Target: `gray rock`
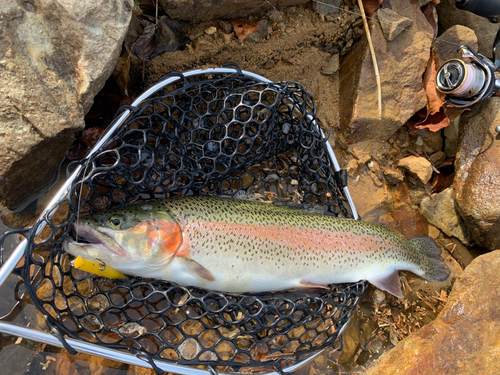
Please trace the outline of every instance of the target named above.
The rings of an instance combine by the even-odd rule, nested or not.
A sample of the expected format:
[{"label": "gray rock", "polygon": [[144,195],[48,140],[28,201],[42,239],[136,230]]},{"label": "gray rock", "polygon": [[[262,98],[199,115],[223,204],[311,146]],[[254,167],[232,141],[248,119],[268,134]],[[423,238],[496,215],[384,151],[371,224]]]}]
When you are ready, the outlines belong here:
[{"label": "gray rock", "polygon": [[391,1],[392,9],[400,15],[413,20],[412,32],[404,32],[391,42],[387,41],[378,22],[371,22],[371,35],[377,57],[382,87],[382,118],[379,119],[377,86],[375,75],[366,37],[364,36],[354,44],[350,53],[344,57],[340,71],[340,101],[339,105],[340,119],[340,130],[338,134],[338,141],[344,147],[361,142],[365,149],[378,150],[386,140],[408,121],[415,113],[426,105],[426,98],[422,83],[422,77],[428,62],[430,48],[433,38],[433,29],[422,13],[417,3],[413,3],[403,0]]},{"label": "gray rock", "polygon": [[495,24],[482,17],[468,11],[460,10],[455,6],[456,0],[441,0],[440,4],[436,6],[437,14],[438,12],[440,30],[444,31],[455,25],[463,25],[473,30],[477,36],[478,40],[478,51],[488,57],[492,58],[493,53],[492,52],[493,45],[496,34],[499,29],[499,23]]},{"label": "gray rock", "polygon": [[413,21],[406,17],[400,15],[393,10],[388,8],[379,8],[377,11],[377,16],[384,35],[387,40],[390,41],[394,40],[399,34],[412,25]]},{"label": "gray rock", "polygon": [[461,57],[457,50],[460,45],[465,44],[477,51],[478,49],[478,40],[474,31],[466,26],[460,25],[453,25],[448,29],[434,41],[433,45],[436,55],[439,59],[440,64],[441,64],[451,59],[461,58]]},{"label": "gray rock", "polygon": [[162,8],[171,18],[192,21],[203,21],[222,18],[227,19],[243,17],[280,7],[284,7],[306,3],[310,0],[195,0],[159,0],[159,3]]},{"label": "gray rock", "polygon": [[453,196],[453,188],[449,188],[439,193],[431,196],[422,200],[420,204],[421,210],[421,214],[426,217],[429,222],[443,231],[447,236],[455,237],[465,244],[470,244],[470,234],[461,218],[456,211]]},{"label": "gray rock", "polygon": [[284,13],[276,9],[272,9],[268,14],[268,17],[270,21],[280,22],[284,20]]},{"label": "gray rock", "polygon": [[326,16],[326,15],[335,14],[339,12],[339,8],[342,2],[341,0],[323,0],[320,2],[313,2],[312,4],[313,10],[319,14],[322,14]]},{"label": "gray rock", "polygon": [[106,80],[112,73],[119,55],[132,13],[133,1],[109,1],[96,4],[91,1],[72,2],[53,0],[36,0],[29,7],[10,2],[0,2],[0,33],[2,40],[0,51],[0,132],[3,146],[0,152],[0,199],[7,207],[16,207],[31,195],[35,194],[54,178],[56,169],[73,140],[76,132],[83,129],[83,115],[92,105],[94,95],[102,88]]},{"label": "gray rock", "polygon": [[268,21],[264,19],[260,21],[259,20],[259,24],[256,30],[245,39],[246,40],[244,41],[257,43],[266,38],[268,34]]},{"label": "gray rock", "polygon": [[465,222],[477,244],[491,250],[500,248],[500,143],[495,128],[500,122],[500,97],[492,97],[487,100],[472,107],[472,111],[461,114],[460,124],[460,137],[459,150],[455,164],[456,172],[454,181],[455,197],[457,209]]}]

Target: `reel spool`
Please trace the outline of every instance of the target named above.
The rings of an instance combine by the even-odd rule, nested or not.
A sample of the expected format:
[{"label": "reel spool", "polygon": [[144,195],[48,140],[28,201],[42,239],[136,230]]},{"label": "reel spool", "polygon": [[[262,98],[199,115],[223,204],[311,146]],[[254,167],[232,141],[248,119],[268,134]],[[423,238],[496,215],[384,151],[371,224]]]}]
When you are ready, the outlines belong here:
[{"label": "reel spool", "polygon": [[476,52],[471,48],[465,45],[461,45],[458,51],[466,61],[459,59],[453,59],[449,60],[442,65],[437,72],[435,81],[437,89],[444,94],[446,94],[446,101],[453,106],[461,108],[470,106],[491,96],[499,85],[496,81],[495,72],[495,67],[491,61],[484,56]]}]

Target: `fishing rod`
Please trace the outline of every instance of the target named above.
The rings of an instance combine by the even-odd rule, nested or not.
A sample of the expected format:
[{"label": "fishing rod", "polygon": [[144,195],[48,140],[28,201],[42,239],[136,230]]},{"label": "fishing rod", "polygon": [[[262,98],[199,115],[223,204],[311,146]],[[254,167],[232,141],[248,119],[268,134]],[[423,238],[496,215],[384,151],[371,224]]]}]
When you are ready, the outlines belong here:
[{"label": "fishing rod", "polygon": [[[461,58],[452,59],[445,62],[439,69],[436,76],[436,85],[438,90],[446,95],[445,101],[455,107],[463,108],[471,106],[488,98],[493,95],[500,94],[500,73],[498,70],[500,66],[500,30],[496,36],[494,43],[493,50],[494,61],[492,61],[469,46],[464,44],[459,47],[457,52],[461,55]],[[500,14],[500,0],[457,0],[455,4],[458,9],[465,10],[489,19],[493,23],[498,23],[498,17]],[[495,131],[500,132],[500,126],[498,126]]]}]

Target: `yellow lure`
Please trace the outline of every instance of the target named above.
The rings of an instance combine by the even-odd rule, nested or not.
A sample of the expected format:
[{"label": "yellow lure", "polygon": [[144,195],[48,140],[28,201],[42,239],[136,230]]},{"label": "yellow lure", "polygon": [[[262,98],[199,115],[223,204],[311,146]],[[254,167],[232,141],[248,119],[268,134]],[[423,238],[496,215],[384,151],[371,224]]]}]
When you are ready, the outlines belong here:
[{"label": "yellow lure", "polygon": [[100,263],[85,259],[80,256],[77,256],[72,265],[77,269],[87,272],[105,277],[111,279],[129,279],[124,274],[111,267],[104,265]]}]

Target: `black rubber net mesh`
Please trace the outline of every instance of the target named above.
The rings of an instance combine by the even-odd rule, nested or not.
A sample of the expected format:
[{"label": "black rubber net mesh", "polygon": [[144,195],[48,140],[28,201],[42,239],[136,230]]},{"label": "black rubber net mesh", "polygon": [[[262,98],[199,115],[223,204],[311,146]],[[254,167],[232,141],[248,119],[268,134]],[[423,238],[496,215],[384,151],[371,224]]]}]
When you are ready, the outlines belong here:
[{"label": "black rubber net mesh", "polygon": [[[189,365],[209,365],[218,371],[229,372],[268,371],[285,368],[327,346],[338,344],[339,334],[350,318],[367,284],[331,285],[329,290],[292,291],[255,295],[233,295],[182,286],[166,281],[141,279],[113,280],[86,273],[72,267],[72,257],[61,250],[61,242],[65,235],[71,235],[72,225],[79,215],[149,199],[181,195],[220,195],[289,202],[293,204],[311,204],[331,215],[352,216],[329,161],[321,128],[317,119],[313,99],[300,84],[291,82],[263,83],[245,75],[239,71],[235,74],[214,74],[191,78],[176,73],[181,79],[162,90],[139,106],[122,108],[131,111],[125,122],[93,158],[83,161],[82,173],[69,190],[67,199],[60,202],[31,229],[24,267],[27,289],[36,306],[46,317],[48,325],[58,334],[113,348],[124,348],[136,353],[147,353],[147,357]],[[40,235],[36,235],[39,223],[44,220],[49,224]],[[76,167],[73,163],[67,168],[70,174]]]}]

